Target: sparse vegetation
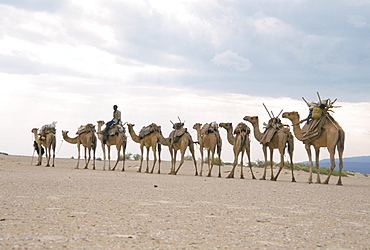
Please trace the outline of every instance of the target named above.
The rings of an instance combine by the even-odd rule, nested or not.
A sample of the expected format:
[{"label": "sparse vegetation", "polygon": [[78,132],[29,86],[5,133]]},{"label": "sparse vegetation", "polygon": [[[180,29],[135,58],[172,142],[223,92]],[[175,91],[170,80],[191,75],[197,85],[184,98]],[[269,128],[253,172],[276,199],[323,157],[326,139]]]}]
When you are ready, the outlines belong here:
[{"label": "sparse vegetation", "polygon": [[141,155],[139,154],[135,154],[132,156],[135,161],[139,161],[141,159]]},{"label": "sparse vegetation", "polygon": [[187,161],[193,161],[193,157],[190,155],[188,155],[184,157],[184,160]]},{"label": "sparse vegetation", "polygon": [[8,155],[8,153],[2,152],[0,152],[0,154],[4,155]]},{"label": "sparse vegetation", "polygon": [[102,161],[101,157],[97,157],[96,160],[97,161]]}]

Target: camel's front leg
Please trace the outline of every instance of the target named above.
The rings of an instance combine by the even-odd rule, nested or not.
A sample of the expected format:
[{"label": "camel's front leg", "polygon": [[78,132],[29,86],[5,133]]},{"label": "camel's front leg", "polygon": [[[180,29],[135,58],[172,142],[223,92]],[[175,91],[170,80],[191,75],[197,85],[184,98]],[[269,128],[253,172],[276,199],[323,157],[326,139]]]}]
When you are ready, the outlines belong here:
[{"label": "camel's front leg", "polygon": [[197,163],[196,159],[195,158],[194,150],[194,146],[192,143],[189,147],[189,149],[191,153],[193,160],[193,161],[195,168],[195,176],[198,176]]},{"label": "camel's front leg", "polygon": [[276,181],[277,181],[278,177],[284,166],[284,158],[285,150],[284,150],[285,148],[281,149],[279,149],[280,155],[280,161],[278,173],[276,175],[273,180]]},{"label": "camel's front leg", "polygon": [[93,166],[93,170],[97,169],[95,167],[95,159],[96,161],[95,156],[95,151],[96,151],[94,147],[93,147],[92,151],[93,149],[93,164],[92,162]]},{"label": "camel's front leg", "polygon": [[46,167],[50,167],[50,163],[51,149],[51,145],[48,146],[50,147],[45,147],[45,151],[47,162]]},{"label": "camel's front leg", "polygon": [[143,160],[143,145],[140,145],[141,156],[140,160],[140,164],[139,168],[137,172],[141,172]]},{"label": "camel's front leg", "polygon": [[169,149],[171,160],[171,165],[170,172],[168,174],[174,175],[175,173],[175,162],[173,149],[170,145],[169,148]]},{"label": "camel's front leg", "polygon": [[202,176],[203,167],[204,161],[204,154],[203,147],[200,147],[201,161],[201,167],[200,171],[199,176]]},{"label": "camel's front leg", "polygon": [[242,149],[241,156],[241,164],[240,162],[241,166],[241,170],[240,179],[244,179],[243,168],[243,162],[244,152]]},{"label": "camel's front leg", "polygon": [[158,174],[160,174],[161,160],[161,144],[157,143],[158,147]]},{"label": "camel's front leg", "polygon": [[314,183],[312,181],[312,170],[313,166],[312,157],[311,149],[309,144],[305,144],[305,148],[309,159],[309,176],[308,183],[310,184]]},{"label": "camel's front leg", "polygon": [[110,153],[110,148],[111,150],[110,146],[107,145],[108,153],[108,170],[111,170],[110,163],[110,161],[111,157],[110,159],[111,154]]},{"label": "camel's front leg", "polygon": [[320,167],[319,158],[320,152],[320,148],[318,147],[316,148],[315,146],[315,154],[316,160],[315,158],[317,177],[317,181],[315,182],[319,184],[321,183],[320,174]]},{"label": "camel's front leg", "polygon": [[126,147],[126,142],[125,140],[122,144],[123,158],[123,162],[122,171],[125,171],[125,162],[126,158],[125,160],[126,155],[125,157]]},{"label": "camel's front leg", "polygon": [[250,145],[247,145],[246,152],[248,159],[248,165],[250,169],[252,177],[252,179],[256,179],[255,177],[252,169],[252,165],[250,159]]},{"label": "camel's front leg", "polygon": [[119,145],[116,146],[117,152],[117,159],[113,168],[112,167],[112,171],[114,171],[119,162],[120,158],[120,156],[121,146]]},{"label": "camel's front leg", "polygon": [[[153,165],[151,170],[150,173],[153,174],[155,166],[157,159],[156,153],[156,149],[154,146],[152,149],[154,158]],[[148,150],[148,154],[147,163],[149,159],[149,148]]]},{"label": "camel's front leg", "polygon": [[[84,169],[88,169],[88,165],[90,161],[91,157],[91,148],[89,147],[85,147],[84,145],[85,164],[85,165]],[[87,161],[86,159],[87,153],[88,155]]]},{"label": "camel's front leg", "polygon": [[[210,152],[210,150],[208,150],[208,173],[207,177],[211,177],[212,169],[213,169],[214,159],[214,151]],[[210,155],[212,156],[210,161]]]},{"label": "camel's front leg", "polygon": [[270,148],[270,164],[271,172],[271,176],[270,180],[274,181],[272,180],[274,180],[273,167],[273,148]]},{"label": "camel's front leg", "polygon": [[103,159],[104,157],[103,167],[103,171],[105,171],[106,159],[106,158],[105,143],[104,145],[102,142]]},{"label": "camel's front leg", "polygon": [[233,148],[234,154],[234,160],[232,169],[229,174],[226,178],[234,178],[234,173],[237,163],[239,152],[238,153],[235,147]]},{"label": "camel's front leg", "polygon": [[264,162],[264,169],[263,176],[259,179],[262,180],[266,180],[266,176],[267,162],[267,146],[265,145],[263,145]]}]

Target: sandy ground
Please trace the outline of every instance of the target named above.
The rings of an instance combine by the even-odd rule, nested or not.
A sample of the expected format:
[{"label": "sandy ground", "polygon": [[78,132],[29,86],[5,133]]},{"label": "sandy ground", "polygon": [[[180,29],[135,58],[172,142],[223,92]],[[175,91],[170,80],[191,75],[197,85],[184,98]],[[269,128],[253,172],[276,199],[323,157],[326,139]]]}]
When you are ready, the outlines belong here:
[{"label": "sandy ground", "polygon": [[[1,199],[0,218],[0,249],[66,248],[85,249],[134,248],[139,249],[203,249],[226,248],[238,249],[242,248],[263,249],[370,249],[370,178],[358,173],[354,176],[343,178],[343,186],[336,186],[337,177],[332,177],[329,185],[307,184],[308,173],[296,172],[297,183],[291,183],[289,170],[284,170],[277,182],[257,180],[251,180],[250,172],[245,170],[245,179],[239,179],[239,168],[234,179],[225,179],[230,166],[223,167],[223,178],[217,178],[217,168],[213,172],[213,177],[195,177],[192,163],[187,161],[177,176],[169,175],[169,162],[162,163],[162,174],[137,173],[138,162],[132,161],[126,162],[126,172],[120,172],[122,164],[117,171],[102,171],[103,162],[97,162],[97,170],[74,169],[77,160],[69,159],[56,159],[56,167],[52,168],[31,165],[31,157],[0,155],[0,195]],[[254,169],[257,179],[262,175],[262,169]]]}]

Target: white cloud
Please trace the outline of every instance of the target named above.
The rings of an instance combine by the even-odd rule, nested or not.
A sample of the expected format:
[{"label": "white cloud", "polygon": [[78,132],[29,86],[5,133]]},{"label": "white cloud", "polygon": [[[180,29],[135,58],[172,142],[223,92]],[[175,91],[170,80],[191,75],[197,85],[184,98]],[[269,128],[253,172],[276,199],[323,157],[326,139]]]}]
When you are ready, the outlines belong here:
[{"label": "white cloud", "polygon": [[248,22],[251,26],[255,28],[256,32],[265,35],[277,37],[285,37],[292,34],[295,30],[290,25],[275,17],[268,16],[266,17],[260,17],[248,18]]},{"label": "white cloud", "polygon": [[370,27],[370,26],[366,20],[364,16],[356,15],[352,15],[348,17],[348,22],[355,27],[358,28],[366,27]]},{"label": "white cloud", "polygon": [[225,66],[233,70],[238,71],[246,71],[250,69],[252,65],[250,61],[248,59],[238,55],[237,53],[230,51],[232,50],[227,50],[227,51],[215,55],[211,61],[213,63],[216,65],[221,66]]}]

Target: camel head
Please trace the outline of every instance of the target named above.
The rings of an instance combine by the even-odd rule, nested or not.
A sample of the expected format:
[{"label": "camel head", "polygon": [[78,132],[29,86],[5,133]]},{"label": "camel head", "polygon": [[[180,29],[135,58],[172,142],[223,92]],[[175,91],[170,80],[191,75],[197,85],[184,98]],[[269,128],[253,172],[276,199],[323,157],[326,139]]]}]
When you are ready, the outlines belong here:
[{"label": "camel head", "polygon": [[232,128],[232,123],[220,123],[219,126],[227,130]]},{"label": "camel head", "polygon": [[69,131],[62,130],[62,135],[65,136],[67,135]]},{"label": "camel head", "polygon": [[246,116],[242,119],[249,122],[253,124],[257,123],[258,121],[258,116]]},{"label": "camel head", "polygon": [[282,116],[284,118],[286,118],[292,121],[295,120],[299,120],[300,118],[300,117],[297,111],[293,111],[291,112],[284,112]]},{"label": "camel head", "polygon": [[102,126],[103,125],[105,124],[103,120],[99,120],[98,122],[97,120],[98,125]]},{"label": "camel head", "polygon": [[127,123],[128,128],[129,128],[133,129],[131,128],[135,126],[135,124]]},{"label": "camel head", "polygon": [[38,129],[39,128],[34,128],[30,131],[33,133],[37,133]]},{"label": "camel head", "polygon": [[196,130],[200,129],[202,124],[200,123],[196,123],[195,125],[194,123],[193,129],[197,129]]}]

